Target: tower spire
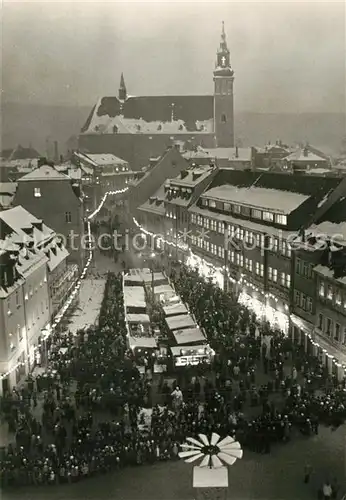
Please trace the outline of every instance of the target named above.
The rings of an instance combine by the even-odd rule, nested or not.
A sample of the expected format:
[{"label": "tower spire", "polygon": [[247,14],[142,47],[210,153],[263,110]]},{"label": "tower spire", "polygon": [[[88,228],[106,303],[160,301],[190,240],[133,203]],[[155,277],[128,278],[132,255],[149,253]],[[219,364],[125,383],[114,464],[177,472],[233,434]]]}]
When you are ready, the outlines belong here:
[{"label": "tower spire", "polygon": [[121,73],[120,83],[119,92],[119,100],[121,100],[125,101],[127,97],[127,92],[125,83],[123,73]]}]

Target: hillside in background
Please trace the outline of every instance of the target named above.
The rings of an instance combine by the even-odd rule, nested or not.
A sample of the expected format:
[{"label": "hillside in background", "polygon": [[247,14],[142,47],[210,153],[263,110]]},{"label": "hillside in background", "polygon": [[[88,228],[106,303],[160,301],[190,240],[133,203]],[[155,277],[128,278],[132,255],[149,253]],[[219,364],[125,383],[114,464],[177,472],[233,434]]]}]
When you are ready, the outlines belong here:
[{"label": "hillside in background", "polygon": [[[346,134],[346,123],[344,114],[315,113],[291,114],[273,114],[244,112],[236,114],[235,120],[236,138],[241,141],[243,146],[260,145],[279,139],[289,144],[307,141],[316,147],[325,148],[326,153],[339,153],[342,139]],[[2,115],[1,148],[15,147],[18,143],[25,147],[31,145],[44,154],[48,137],[52,141],[57,140],[59,144],[59,151],[65,152],[67,140],[73,135],[77,135],[91,110],[91,107],[76,107],[23,104],[3,103],[1,109]]]}]

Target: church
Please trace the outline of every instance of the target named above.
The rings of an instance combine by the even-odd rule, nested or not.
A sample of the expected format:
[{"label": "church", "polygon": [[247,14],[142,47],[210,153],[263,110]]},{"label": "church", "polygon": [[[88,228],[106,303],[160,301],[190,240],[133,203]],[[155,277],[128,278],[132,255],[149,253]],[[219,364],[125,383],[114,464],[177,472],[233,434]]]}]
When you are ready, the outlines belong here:
[{"label": "church", "polygon": [[230,52],[227,45],[224,23],[222,23],[221,43],[217,50],[215,68],[213,73],[214,91],[213,95],[153,96],[132,97],[128,95],[124,77],[121,75],[120,86],[117,97],[102,97],[93,108],[83,127],[79,136],[79,149],[87,153],[111,153],[129,162],[133,170],[139,170],[148,164],[149,159],[161,156],[165,150],[175,144],[179,144],[182,148],[191,150],[197,146],[208,148],[228,148],[234,146],[234,123],[233,92],[234,74],[230,61]]}]

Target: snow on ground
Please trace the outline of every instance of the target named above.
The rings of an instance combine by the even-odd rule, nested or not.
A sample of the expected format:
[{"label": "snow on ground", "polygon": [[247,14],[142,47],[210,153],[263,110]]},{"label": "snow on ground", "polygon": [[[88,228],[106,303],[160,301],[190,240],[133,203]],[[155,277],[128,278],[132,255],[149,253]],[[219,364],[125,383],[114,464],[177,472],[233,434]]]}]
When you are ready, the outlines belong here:
[{"label": "snow on ground", "polygon": [[79,301],[79,305],[72,315],[70,319],[71,322],[68,327],[71,332],[75,334],[79,330],[95,324],[98,318],[104,293],[106,279],[86,279],[81,282]]}]

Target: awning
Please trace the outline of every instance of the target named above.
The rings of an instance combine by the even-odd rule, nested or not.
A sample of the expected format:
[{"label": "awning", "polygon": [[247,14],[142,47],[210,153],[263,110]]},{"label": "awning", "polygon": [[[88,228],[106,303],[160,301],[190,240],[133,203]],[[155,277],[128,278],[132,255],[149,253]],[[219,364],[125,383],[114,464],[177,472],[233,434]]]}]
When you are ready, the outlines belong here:
[{"label": "awning", "polygon": [[148,315],[146,314],[128,314],[127,313],[126,318],[129,323],[150,323],[150,319]]},{"label": "awning", "polygon": [[182,315],[174,316],[166,318],[166,321],[167,325],[171,331],[175,330],[179,330],[187,328],[192,328],[196,327],[195,321],[193,319],[189,314],[186,314]]},{"label": "awning", "polygon": [[201,342],[205,341],[205,338],[202,332],[199,328],[186,328],[188,329],[174,331],[173,334],[178,345],[187,344],[197,342]]},{"label": "awning", "polygon": [[167,316],[177,316],[183,314],[187,314],[188,312],[187,308],[186,307],[183,303],[177,303],[179,304],[169,305],[163,308],[166,317]]},{"label": "awning", "polygon": [[133,349],[138,348],[157,348],[157,344],[155,338],[149,337],[136,337],[128,336],[129,348]]},{"label": "awning", "polygon": [[144,290],[142,286],[124,286],[123,292],[124,294],[124,299],[125,307],[146,308],[146,304]]}]

